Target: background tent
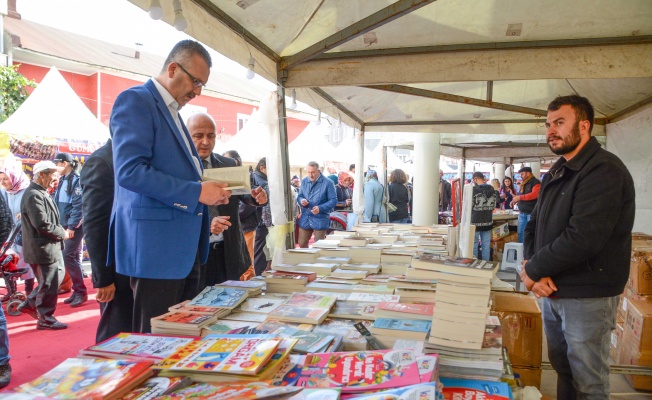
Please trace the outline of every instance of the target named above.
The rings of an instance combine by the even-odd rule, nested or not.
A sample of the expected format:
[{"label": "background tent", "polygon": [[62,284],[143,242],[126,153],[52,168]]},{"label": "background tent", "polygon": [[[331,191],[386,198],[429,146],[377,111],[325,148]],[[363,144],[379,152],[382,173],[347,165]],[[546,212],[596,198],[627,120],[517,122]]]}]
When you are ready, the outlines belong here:
[{"label": "background tent", "polygon": [[0,126],[0,132],[7,134],[12,138],[27,141],[54,142],[58,140],[79,142],[86,141],[90,143],[104,143],[109,137],[108,128],[101,123],[82,102],[78,96],[55,67],[52,67],[37,87],[21,106],[4,122]]}]

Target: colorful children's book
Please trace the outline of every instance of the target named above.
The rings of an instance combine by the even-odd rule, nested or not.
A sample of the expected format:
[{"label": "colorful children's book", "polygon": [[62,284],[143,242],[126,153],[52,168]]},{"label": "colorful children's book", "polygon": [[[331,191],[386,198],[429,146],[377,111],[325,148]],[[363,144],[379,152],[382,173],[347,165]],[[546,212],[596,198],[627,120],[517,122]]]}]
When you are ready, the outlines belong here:
[{"label": "colorful children's book", "polygon": [[313,353],[325,351],[330,344],[335,338],[333,335],[328,334],[311,332],[293,328],[291,327],[279,327],[279,328],[270,333],[273,335],[284,338],[291,338],[298,339],[298,343],[294,347],[293,351],[296,353]]},{"label": "colorful children's book", "polygon": [[277,372],[270,382],[270,386],[295,386],[300,376],[303,367],[305,363],[306,355],[291,354],[285,361],[282,366]]},{"label": "colorful children's book", "polygon": [[371,350],[367,351],[308,354],[297,385],[309,388],[322,387],[341,387],[343,393],[360,392],[371,390],[395,388],[420,383],[420,376],[416,358],[411,350]]},{"label": "colorful children's book", "polygon": [[248,290],[235,288],[226,287],[208,286],[187,304],[191,306],[196,306],[219,307],[232,309],[236,307],[246,299],[248,295]]},{"label": "colorful children's book", "polygon": [[320,388],[310,389],[304,388],[304,389],[288,398],[287,400],[340,400],[341,392],[341,388]]},{"label": "colorful children's book", "polygon": [[193,314],[206,315],[215,316],[216,318],[220,318],[225,315],[229,314],[231,310],[227,308],[211,307],[195,306],[191,306],[187,304],[190,303],[190,299],[183,302],[172,306],[167,309],[171,312],[179,312]]},{"label": "colorful children's book", "polygon": [[149,400],[159,396],[162,396],[185,387],[193,382],[188,377],[163,377],[159,376],[150,378],[128,393],[122,400]]},{"label": "colorful children's book", "polygon": [[503,382],[485,381],[481,380],[449,378],[442,377],[440,380],[444,387],[443,390],[444,399],[451,400],[461,398],[471,400],[509,400],[513,399],[512,391],[508,384]]},{"label": "colorful children's book", "polygon": [[271,387],[262,382],[234,383],[227,385],[219,383],[201,383],[197,382],[190,385],[185,388],[175,391],[168,395],[160,397],[156,400],[177,400],[182,399],[205,400],[212,400],[216,399],[225,400],[243,400],[284,398],[288,395],[301,391],[301,388],[292,386],[278,387]]},{"label": "colorful children's book", "polygon": [[125,395],[135,387],[151,376],[152,372],[150,368],[152,362],[136,362],[121,360],[91,359],[69,358],[51,370],[32,381],[21,385],[14,390],[17,392],[37,396],[52,398],[69,399],[116,399]]},{"label": "colorful children's book", "polygon": [[342,397],[342,399],[350,399],[354,398],[357,400],[439,400],[436,382],[429,382],[420,384],[407,386],[402,388],[385,390],[370,394],[361,396],[349,397]]},{"label": "colorful children's book", "polygon": [[306,323],[318,324],[324,320],[328,314],[330,309],[335,302],[335,297],[324,296],[315,294],[299,293],[293,293],[283,304],[272,311],[268,315],[268,319],[274,319],[287,322]]},{"label": "colorful children's book", "polygon": [[80,350],[80,355],[85,356],[96,356],[105,358],[146,361],[146,360],[159,361],[170,356],[189,343],[199,339],[198,337],[167,336],[163,335],[132,333],[120,333],[99,343]]},{"label": "colorful children's book", "polygon": [[169,369],[175,371],[208,372],[215,372],[231,374],[254,375],[260,371],[276,351],[282,339],[270,339],[253,337],[249,338],[244,335],[240,337],[226,338],[219,335],[207,335],[203,340],[199,341],[198,345],[192,344],[181,350],[177,354],[170,357],[157,364],[154,368],[161,369]]}]

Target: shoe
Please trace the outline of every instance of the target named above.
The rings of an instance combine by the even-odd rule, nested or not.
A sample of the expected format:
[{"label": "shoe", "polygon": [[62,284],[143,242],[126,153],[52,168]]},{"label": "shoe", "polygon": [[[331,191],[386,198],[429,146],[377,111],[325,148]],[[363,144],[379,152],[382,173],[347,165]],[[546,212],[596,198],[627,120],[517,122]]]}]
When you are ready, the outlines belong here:
[{"label": "shoe", "polygon": [[9,385],[11,379],[11,375],[12,369],[9,363],[2,365],[0,365],[0,389],[5,387]]},{"label": "shoe", "polygon": [[28,300],[24,300],[17,308],[17,311],[28,315],[35,319],[38,319],[38,314],[37,310],[29,305]]},{"label": "shoe", "polygon": [[87,272],[85,271],[83,271],[83,278],[88,278],[89,276]]},{"label": "shoe", "polygon": [[70,304],[78,297],[76,293],[73,293],[73,294],[62,302],[65,304]]},{"label": "shoe", "polygon": [[0,302],[4,303],[10,300],[11,300],[11,296],[7,294],[5,295],[4,295],[0,298]]},{"label": "shoe", "polygon": [[74,308],[82,306],[88,299],[88,296],[86,295],[78,295],[70,304],[71,307]]},{"label": "shoe", "polygon": [[39,321],[37,324],[36,329],[39,330],[60,330],[68,328],[68,324],[62,323],[60,321],[56,321],[52,323],[50,323]]},{"label": "shoe", "polygon": [[69,293],[73,290],[70,289],[59,289],[58,294],[59,295],[61,295]]}]

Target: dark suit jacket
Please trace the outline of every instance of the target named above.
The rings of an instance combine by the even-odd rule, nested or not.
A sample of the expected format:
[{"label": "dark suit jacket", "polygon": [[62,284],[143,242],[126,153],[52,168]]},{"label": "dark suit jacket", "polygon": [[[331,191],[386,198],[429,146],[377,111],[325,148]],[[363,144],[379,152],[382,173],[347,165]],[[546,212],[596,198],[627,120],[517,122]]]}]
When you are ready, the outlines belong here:
[{"label": "dark suit jacket", "polygon": [[26,190],[21,201],[21,213],[23,241],[23,252],[25,262],[31,264],[50,264],[62,258],[62,254],[65,231],[60,222],[58,209],[44,187],[34,182],[31,182]]},{"label": "dark suit jacket", "polygon": [[[244,240],[244,236],[239,217],[239,203],[242,202],[249,205],[258,206],[254,199],[249,195],[231,196],[228,204],[218,206],[218,211],[221,216],[230,216],[231,227],[223,232],[224,238],[225,264],[228,270],[226,272],[228,279],[233,280],[239,280],[241,275],[248,269],[252,262],[246,245]],[[231,167],[236,166],[236,161],[232,159],[215,154],[211,154],[211,164],[213,168]]]},{"label": "dark suit jacket", "polygon": [[452,190],[451,183],[444,179],[440,180],[440,181],[442,185],[441,196],[442,196],[441,203],[442,205],[440,211],[445,211],[449,209],[450,207],[451,200],[452,194]]},{"label": "dark suit jacket", "polygon": [[[85,240],[91,263],[93,287],[99,288],[108,286],[116,281],[114,264],[107,267],[108,245],[109,230],[112,206],[114,195],[114,176],[112,142],[110,138],[107,143],[98,149],[87,159],[81,172],[80,180],[82,187],[82,210],[84,225]],[[124,282],[128,286],[128,281],[125,277]]]}]

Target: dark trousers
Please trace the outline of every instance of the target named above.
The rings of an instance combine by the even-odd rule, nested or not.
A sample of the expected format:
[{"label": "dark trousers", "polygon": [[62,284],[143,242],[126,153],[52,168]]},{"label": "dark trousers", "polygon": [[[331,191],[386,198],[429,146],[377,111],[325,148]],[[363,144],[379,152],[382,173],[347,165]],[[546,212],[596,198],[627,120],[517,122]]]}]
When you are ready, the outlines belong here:
[{"label": "dark trousers", "polygon": [[167,313],[170,306],[180,303],[180,302],[194,298],[199,292],[200,266],[197,257],[189,274],[186,278],[178,279],[155,279],[131,277],[130,282],[134,297],[133,318],[133,331],[139,333],[151,333],[151,318]]},{"label": "dark trousers", "polygon": [[39,321],[50,324],[56,322],[54,315],[56,309],[58,296],[59,280],[63,275],[63,261],[60,259],[50,264],[31,264],[37,280],[39,284],[38,289],[33,291],[27,298],[28,303],[30,308],[36,308]]},{"label": "dark trousers", "polygon": [[263,225],[259,225],[256,229],[255,239],[254,244],[254,267],[256,276],[260,276],[267,268],[267,257],[264,250],[266,245],[266,241],[268,233],[268,228]]},{"label": "dark trousers", "polygon": [[228,280],[226,270],[227,267],[225,261],[225,248],[224,241],[220,242],[210,243],[209,255],[206,264],[202,265],[199,283],[200,290],[208,286],[212,286],[216,284],[221,283]]},{"label": "dark trousers", "polygon": [[133,332],[133,313],[134,299],[133,292],[130,285],[130,278],[120,274],[114,273],[114,282],[116,290],[112,301],[104,303],[99,303],[101,314],[96,334],[96,342],[98,343],[107,339],[121,332]]},{"label": "dark trousers", "polygon": [[84,281],[81,260],[82,262],[82,245],[84,233],[81,226],[75,233],[74,237],[64,241],[63,260],[66,270],[72,280],[72,287],[74,294],[81,295],[87,295],[87,290]]}]

